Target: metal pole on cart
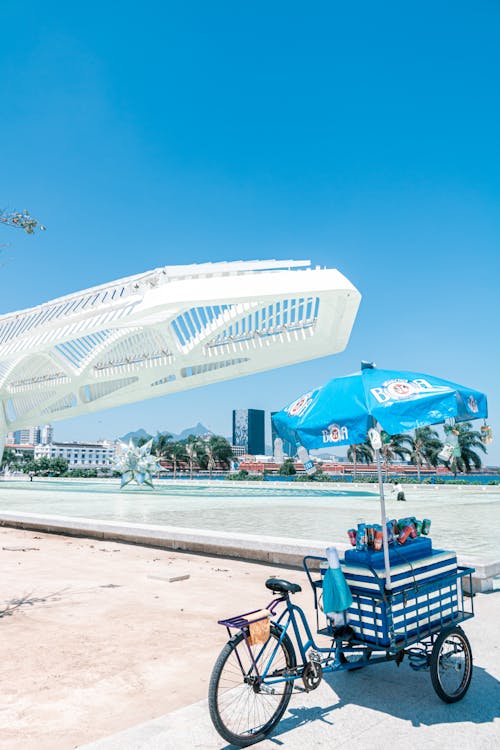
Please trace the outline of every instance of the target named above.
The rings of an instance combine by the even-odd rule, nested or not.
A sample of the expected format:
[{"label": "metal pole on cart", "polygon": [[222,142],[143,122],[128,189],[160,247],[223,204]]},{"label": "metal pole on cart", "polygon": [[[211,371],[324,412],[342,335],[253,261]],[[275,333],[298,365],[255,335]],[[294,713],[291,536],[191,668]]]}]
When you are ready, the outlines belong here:
[{"label": "metal pole on cart", "polygon": [[375,454],[377,467],[381,512],[381,520],[383,540],[383,547],[385,570],[385,588],[390,591],[392,587],[390,572],[390,565],[386,516],[385,501],[382,474],[380,451],[379,449],[375,449]]}]

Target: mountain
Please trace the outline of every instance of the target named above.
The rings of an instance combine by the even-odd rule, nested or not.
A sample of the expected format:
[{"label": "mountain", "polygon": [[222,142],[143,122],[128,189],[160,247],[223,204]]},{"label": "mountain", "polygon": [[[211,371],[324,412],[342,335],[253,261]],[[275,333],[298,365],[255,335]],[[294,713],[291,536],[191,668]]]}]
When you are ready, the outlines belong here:
[{"label": "mountain", "polygon": [[174,440],[183,440],[191,435],[200,436],[204,436],[208,434],[212,434],[210,430],[200,423],[198,422],[195,426],[187,428],[177,435],[173,435]]},{"label": "mountain", "polygon": [[[200,436],[204,436],[211,433],[209,429],[200,423],[198,422],[195,426],[184,429],[180,434],[171,433],[169,430],[161,430],[161,432],[171,434],[173,440],[183,440],[191,435]],[[127,443],[131,440],[135,443],[142,438],[148,439],[152,436],[142,428],[139,428],[138,430],[130,432],[123,436],[118,438],[121,442]]]},{"label": "mountain", "polygon": [[147,432],[141,428],[137,430],[129,432],[125,435],[117,439],[122,442],[128,444],[131,439],[135,443],[142,438],[148,439],[152,436]]}]

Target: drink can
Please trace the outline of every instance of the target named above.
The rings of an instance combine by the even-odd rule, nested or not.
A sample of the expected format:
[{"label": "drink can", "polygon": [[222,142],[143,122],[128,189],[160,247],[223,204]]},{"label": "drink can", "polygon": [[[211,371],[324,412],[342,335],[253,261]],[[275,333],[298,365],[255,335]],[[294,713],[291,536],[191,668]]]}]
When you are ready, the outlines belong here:
[{"label": "drink can", "polygon": [[401,532],[400,533],[397,538],[397,542],[400,544],[404,544],[407,540],[410,535],[411,531],[411,529],[410,525],[405,525]]},{"label": "drink can", "polygon": [[367,539],[366,539],[368,547],[373,547],[374,537],[374,531],[375,527],[372,525],[367,525],[366,527],[366,531]]},{"label": "drink can", "polygon": [[431,520],[429,519],[423,519],[422,526],[422,534],[427,535],[428,535],[430,530],[431,524]]},{"label": "drink can", "polygon": [[415,525],[417,536],[420,536],[422,533],[423,522],[420,520],[416,520],[415,523]]},{"label": "drink can", "polygon": [[387,532],[388,544],[389,544],[393,543],[394,539],[393,530],[393,522],[388,520],[386,524],[387,528]]},{"label": "drink can", "polygon": [[364,523],[360,523],[357,525],[356,542],[356,549],[359,551],[363,551],[367,549],[366,534],[366,526]]},{"label": "drink can", "polygon": [[356,546],[356,529],[352,528],[347,531],[352,547],[353,546]]},{"label": "drink can", "polygon": [[413,523],[408,524],[410,525],[410,536],[411,538],[415,538],[417,537],[417,533],[415,523],[411,522]]},{"label": "drink can", "polygon": [[383,533],[381,525],[376,525],[372,528],[374,528],[374,539],[373,544],[374,550],[379,551],[382,549],[383,539]]},{"label": "drink can", "polygon": [[392,526],[393,537],[396,537],[399,533],[398,521],[396,519],[392,519],[390,522],[390,523]]}]

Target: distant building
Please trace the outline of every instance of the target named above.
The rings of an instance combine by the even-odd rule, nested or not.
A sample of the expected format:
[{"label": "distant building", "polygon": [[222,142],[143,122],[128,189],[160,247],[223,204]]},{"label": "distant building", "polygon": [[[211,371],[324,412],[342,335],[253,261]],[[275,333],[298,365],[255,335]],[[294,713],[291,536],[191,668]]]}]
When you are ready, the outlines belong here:
[{"label": "distant building", "polygon": [[40,443],[40,426],[34,426],[14,431],[13,435],[14,437],[14,443],[17,445],[36,445]]},{"label": "distant building", "polygon": [[[296,447],[291,442],[283,440],[283,451],[284,455],[291,457],[295,456],[296,452]],[[279,436],[275,428],[273,423],[272,418],[277,412],[275,411],[270,413],[271,423],[272,449],[274,454],[274,443],[275,439]]]},{"label": "distant building", "polygon": [[41,431],[41,442],[44,446],[53,442],[54,429],[51,424],[45,424]]},{"label": "distant building", "polygon": [[239,446],[232,444],[234,445],[231,445],[232,450],[235,457],[240,457],[246,455],[247,452],[244,446]]},{"label": "distant building", "polygon": [[108,441],[96,443],[81,443],[77,442],[67,443],[53,443],[35,446],[34,455],[35,460],[39,459],[43,457],[52,458],[60,457],[66,460],[70,469],[79,468],[111,468],[113,460],[115,456],[115,443]]},{"label": "distant building", "polygon": [[53,429],[52,425],[48,424],[41,427],[38,425],[20,429],[12,432],[7,433],[6,443],[18,445],[28,445],[35,446],[41,443],[44,444],[51,443],[53,439]]},{"label": "distant building", "polygon": [[245,448],[245,453],[252,455],[265,454],[265,413],[263,410],[249,409],[241,409],[239,410],[233,410],[233,429],[232,442],[234,446]]}]

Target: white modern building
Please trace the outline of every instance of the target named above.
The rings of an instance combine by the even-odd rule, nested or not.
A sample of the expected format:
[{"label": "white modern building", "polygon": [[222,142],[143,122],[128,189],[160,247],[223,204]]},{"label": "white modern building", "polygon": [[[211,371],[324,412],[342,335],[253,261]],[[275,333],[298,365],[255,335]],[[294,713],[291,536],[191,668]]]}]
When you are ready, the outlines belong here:
[{"label": "white modern building", "polygon": [[310,266],[310,261],[265,261],[241,261],[165,267],[55,299],[30,309],[0,316],[0,454],[7,432],[121,405],[340,352],[346,347],[362,295],[338,270]]},{"label": "white modern building", "polygon": [[36,445],[34,451],[34,460],[44,457],[52,459],[59,457],[65,459],[68,463],[68,469],[81,468],[111,468],[115,454],[115,444],[107,441],[96,443],[81,443],[77,442],[69,443],[53,443],[45,445]]}]

